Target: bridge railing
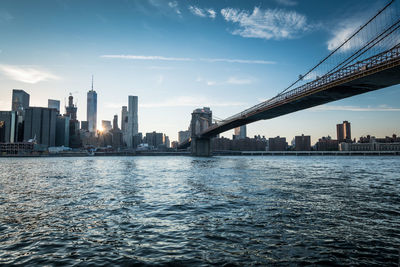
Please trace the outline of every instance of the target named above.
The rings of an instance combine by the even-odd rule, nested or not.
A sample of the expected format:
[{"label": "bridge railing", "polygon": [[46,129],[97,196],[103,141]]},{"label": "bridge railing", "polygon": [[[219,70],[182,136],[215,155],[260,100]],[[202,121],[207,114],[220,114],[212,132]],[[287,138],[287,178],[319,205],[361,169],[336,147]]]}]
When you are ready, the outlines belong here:
[{"label": "bridge railing", "polygon": [[327,74],[301,86],[256,105],[223,120],[219,123],[208,128],[205,132],[237,119],[244,118],[252,112],[256,112],[262,109],[265,109],[278,103],[283,101],[287,101],[314,90],[318,88],[350,77],[365,72],[370,69],[400,58],[400,45],[397,45],[391,49],[366,59],[360,61],[329,74]]}]

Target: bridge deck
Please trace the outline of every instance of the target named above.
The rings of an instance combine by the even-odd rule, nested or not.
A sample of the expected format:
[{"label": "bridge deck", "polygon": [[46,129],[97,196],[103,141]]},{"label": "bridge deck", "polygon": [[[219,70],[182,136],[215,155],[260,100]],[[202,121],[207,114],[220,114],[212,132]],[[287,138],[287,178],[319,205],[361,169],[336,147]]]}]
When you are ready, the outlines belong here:
[{"label": "bridge deck", "polygon": [[389,50],[322,77],[279,96],[250,108],[223,121],[210,127],[202,133],[200,137],[213,137],[220,133],[255,121],[269,119],[334,101],[360,94],[380,89],[400,83],[400,46],[399,45]]}]

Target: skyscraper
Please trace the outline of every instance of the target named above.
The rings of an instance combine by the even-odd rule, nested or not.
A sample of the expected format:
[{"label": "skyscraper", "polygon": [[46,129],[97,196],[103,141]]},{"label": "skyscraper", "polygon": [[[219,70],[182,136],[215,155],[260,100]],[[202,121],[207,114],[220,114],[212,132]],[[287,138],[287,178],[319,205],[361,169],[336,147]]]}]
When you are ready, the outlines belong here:
[{"label": "skyscraper", "polygon": [[338,124],[336,125],[337,135],[337,139],[339,143],[342,142],[351,142],[351,124],[347,121],[343,121],[343,123],[342,124]]},{"label": "skyscraper", "polygon": [[90,91],[88,91],[87,96],[87,114],[88,128],[89,132],[95,133],[97,129],[97,94],[95,90],[94,92],[93,85],[93,75],[92,78],[92,87]]},{"label": "skyscraper", "polygon": [[343,127],[344,135],[344,139],[348,141],[351,141],[351,126],[349,122],[347,121],[343,121]]},{"label": "skyscraper", "polygon": [[0,111],[0,143],[13,143],[17,141],[17,116],[16,111]]},{"label": "skyscraper", "polygon": [[129,96],[128,99],[128,119],[126,135],[125,141],[128,147],[129,148],[133,148],[133,137],[138,134],[138,96]]},{"label": "skyscraper", "polygon": [[27,140],[32,139],[36,137],[37,143],[49,146],[55,146],[56,134],[56,123],[57,113],[55,109],[44,108],[40,107],[31,107],[26,110],[25,114],[24,131],[24,138],[27,142]]},{"label": "skyscraper", "polygon": [[13,89],[12,98],[12,111],[24,110],[28,108],[29,106],[29,101],[30,97],[28,93],[27,93],[23,90],[17,89]]},{"label": "skyscraper", "polygon": [[48,99],[48,108],[52,108],[57,110],[59,114],[60,110],[60,101],[58,100]]},{"label": "skyscraper", "polygon": [[73,104],[73,97],[70,93],[68,104],[69,105],[65,107],[66,111],[65,117],[66,116],[70,117],[69,136],[69,146],[73,148],[77,148],[81,146],[81,140],[79,134],[79,122],[77,119],[77,106]]},{"label": "skyscraper", "polygon": [[69,135],[70,117],[66,116],[57,116],[56,121],[56,132],[55,145],[58,146],[63,146],[68,147],[69,145]]},{"label": "skyscraper", "polygon": [[118,128],[118,115],[114,115],[113,122],[113,130],[118,130],[119,126]]},{"label": "skyscraper", "polygon": [[65,115],[70,117],[72,121],[73,120],[77,120],[77,106],[73,104],[73,97],[71,93],[68,99],[68,106],[66,106],[66,113]]},{"label": "skyscraper", "polygon": [[124,134],[126,130],[127,129],[128,115],[128,111],[127,106],[122,106],[121,117],[121,130]]},{"label": "skyscraper", "polygon": [[336,127],[337,135],[337,139],[339,142],[343,142],[344,140],[343,125],[344,124],[337,124]]},{"label": "skyscraper", "polygon": [[109,132],[112,128],[111,123],[111,121],[107,120],[102,120],[102,124],[103,132],[105,133]]}]

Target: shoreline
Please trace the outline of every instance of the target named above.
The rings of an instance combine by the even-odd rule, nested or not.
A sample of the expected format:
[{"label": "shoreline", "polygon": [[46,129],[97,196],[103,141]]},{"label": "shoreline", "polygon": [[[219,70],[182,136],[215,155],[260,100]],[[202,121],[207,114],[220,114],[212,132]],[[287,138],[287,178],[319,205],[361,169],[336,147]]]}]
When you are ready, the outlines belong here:
[{"label": "shoreline", "polygon": [[[400,156],[400,151],[215,151],[212,156]],[[66,153],[42,154],[0,155],[0,158],[21,158],[44,157],[48,158],[57,157],[99,157],[122,156],[192,156],[190,152],[161,152],[139,151],[134,152],[97,152],[93,155],[90,155],[84,152]]]}]

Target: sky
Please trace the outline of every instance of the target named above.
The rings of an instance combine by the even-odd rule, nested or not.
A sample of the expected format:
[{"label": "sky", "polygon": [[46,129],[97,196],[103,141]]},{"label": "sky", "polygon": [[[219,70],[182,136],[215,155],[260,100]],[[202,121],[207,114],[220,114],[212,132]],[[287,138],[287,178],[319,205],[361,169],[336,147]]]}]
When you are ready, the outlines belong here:
[{"label": "sky", "polygon": [[[344,0],[327,1],[313,0],[304,1],[294,0],[219,0],[215,1],[199,0],[172,1],[164,0],[0,0],[0,110],[10,110],[12,89],[22,89],[29,93],[31,106],[47,106],[47,99],[59,99],[63,107],[69,93],[73,95],[78,107],[78,120],[86,120],[86,95],[91,86],[91,76],[94,75],[94,87],[98,95],[98,126],[102,120],[112,120],[115,113],[120,117],[122,106],[128,104],[128,95],[137,95],[139,99],[139,131],[144,133],[154,131],[166,133],[172,140],[177,140],[178,131],[187,129],[194,109],[205,106],[210,107],[215,117],[223,119],[272,97],[280,92],[332,51],[346,35],[366,21],[389,1],[381,0],[348,1]],[[353,137],[370,134],[378,137],[400,133],[400,85],[383,89],[272,119],[256,122],[247,126],[248,136],[263,135],[267,137],[284,136],[289,142],[295,135],[310,134],[313,143],[323,136],[330,135],[336,139],[336,124],[346,120],[351,122]],[[229,137],[233,134],[232,130],[222,134]]]}]

